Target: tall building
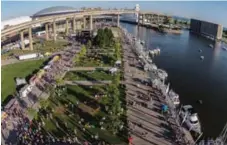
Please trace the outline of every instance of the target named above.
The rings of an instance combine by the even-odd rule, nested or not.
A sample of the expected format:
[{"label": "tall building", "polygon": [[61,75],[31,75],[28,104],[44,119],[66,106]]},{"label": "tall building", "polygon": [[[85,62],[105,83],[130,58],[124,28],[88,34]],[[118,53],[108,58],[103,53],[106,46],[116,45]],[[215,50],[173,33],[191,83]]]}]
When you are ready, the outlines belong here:
[{"label": "tall building", "polygon": [[218,40],[222,39],[223,27],[222,25],[212,23],[204,21],[193,19],[191,19],[190,27],[190,31],[201,35],[204,36],[214,39],[218,39]]}]

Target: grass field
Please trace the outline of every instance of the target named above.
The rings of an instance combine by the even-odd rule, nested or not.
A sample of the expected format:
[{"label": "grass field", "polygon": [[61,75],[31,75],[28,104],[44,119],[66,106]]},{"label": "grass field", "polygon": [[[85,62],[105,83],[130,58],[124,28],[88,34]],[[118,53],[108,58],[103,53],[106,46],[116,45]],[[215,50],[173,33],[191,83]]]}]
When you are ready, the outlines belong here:
[{"label": "grass field", "polygon": [[103,55],[102,54],[102,58],[95,58],[91,56],[85,56],[83,59],[82,57],[80,61],[75,63],[75,67],[79,66],[88,67],[102,67],[111,66],[111,60],[113,59],[110,59],[107,57]]},{"label": "grass field", "polygon": [[100,71],[96,70],[98,71],[73,71],[69,72],[66,74],[64,79],[67,80],[73,81],[76,80],[112,80],[114,76],[110,74],[106,71]]},{"label": "grass field", "polygon": [[[47,100],[49,105],[44,112],[40,111],[37,119],[39,120],[42,119],[45,123],[44,131],[50,133],[60,139],[68,134],[72,135],[75,134],[75,129],[77,132],[76,136],[80,139],[84,139],[88,140],[93,135],[98,134],[100,139],[104,140],[109,143],[114,144],[125,143],[122,139],[117,136],[113,135],[107,130],[101,130],[99,123],[101,117],[108,115],[101,110],[99,111],[93,116],[89,113],[90,109],[84,110],[89,107],[80,107],[83,106],[90,106],[95,104],[99,106],[104,105],[101,103],[102,97],[100,100],[96,100],[94,96],[98,93],[104,93],[108,90],[103,86],[95,86],[91,87],[87,86],[74,86],[66,85],[67,90],[66,93],[61,96],[52,96]],[[52,117],[45,117],[45,114],[52,114]],[[79,123],[82,117],[85,120]],[[87,130],[85,131],[81,130],[84,128]],[[81,103],[77,106],[77,102]],[[90,101],[93,104],[89,104]],[[90,127],[86,127],[89,124]],[[58,128],[57,126],[58,123]]]},{"label": "grass field", "polygon": [[1,83],[2,87],[1,94],[1,102],[3,102],[7,97],[8,96],[12,94],[16,91],[16,84],[14,79],[17,77],[27,77],[27,76],[32,74],[33,71],[40,68],[40,66],[42,66],[45,60],[43,59],[41,60],[35,60],[18,63],[5,66],[2,67],[1,74],[2,72],[1,79],[2,77]]}]

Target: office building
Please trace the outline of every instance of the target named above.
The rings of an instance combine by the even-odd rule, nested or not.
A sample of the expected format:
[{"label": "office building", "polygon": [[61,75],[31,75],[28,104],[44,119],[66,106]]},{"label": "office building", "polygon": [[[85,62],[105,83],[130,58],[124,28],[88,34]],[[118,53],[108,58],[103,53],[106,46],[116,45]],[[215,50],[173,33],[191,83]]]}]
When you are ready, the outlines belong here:
[{"label": "office building", "polygon": [[209,38],[218,40],[222,39],[223,27],[222,25],[212,23],[204,21],[193,19],[191,19],[190,27],[190,31],[201,35]]}]

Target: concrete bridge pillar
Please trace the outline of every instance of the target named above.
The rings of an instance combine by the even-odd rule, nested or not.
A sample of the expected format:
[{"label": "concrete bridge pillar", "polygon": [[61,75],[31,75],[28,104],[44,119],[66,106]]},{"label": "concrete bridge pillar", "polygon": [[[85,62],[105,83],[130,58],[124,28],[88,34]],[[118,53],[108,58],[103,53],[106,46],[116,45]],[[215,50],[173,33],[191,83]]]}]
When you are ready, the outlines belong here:
[{"label": "concrete bridge pillar", "polygon": [[75,18],[73,18],[72,23],[73,27],[72,25],[73,29],[72,27],[74,33],[76,30]]},{"label": "concrete bridge pillar", "polygon": [[22,30],[20,33],[21,46],[21,49],[24,50],[25,49],[24,38],[24,32]]},{"label": "concrete bridge pillar", "polygon": [[120,15],[118,13],[117,18],[117,27],[121,26],[120,25]]},{"label": "concrete bridge pillar", "polygon": [[69,32],[68,19],[66,19],[66,20],[66,34],[67,36]]},{"label": "concrete bridge pillar", "polygon": [[84,15],[83,20],[83,29],[86,29],[86,17]]},{"label": "concrete bridge pillar", "polygon": [[90,16],[90,30],[94,29],[93,28],[93,19],[91,14]]},{"label": "concrete bridge pillar", "polygon": [[29,30],[29,44],[30,50],[33,50],[33,45],[32,32],[32,27],[30,27]]},{"label": "concrete bridge pillar", "polygon": [[53,24],[53,36],[55,42],[56,40],[56,23],[54,19]]},{"label": "concrete bridge pillar", "polygon": [[45,24],[46,37],[46,40],[49,40],[49,35],[48,24]]}]

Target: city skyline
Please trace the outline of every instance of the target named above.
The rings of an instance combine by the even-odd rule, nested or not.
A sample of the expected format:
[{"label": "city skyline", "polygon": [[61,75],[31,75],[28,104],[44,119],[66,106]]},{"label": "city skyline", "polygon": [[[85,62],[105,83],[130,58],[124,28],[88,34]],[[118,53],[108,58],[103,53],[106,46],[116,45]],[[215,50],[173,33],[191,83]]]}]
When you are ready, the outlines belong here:
[{"label": "city skyline", "polygon": [[[54,6],[69,6],[77,8],[86,7],[91,7],[114,8],[131,8],[135,7],[135,4],[139,4],[141,10],[147,10],[160,13],[188,18],[192,18],[199,19],[210,22],[221,24],[225,27],[227,27],[227,20],[223,18],[227,15],[227,2],[221,1],[223,2],[194,2],[196,1],[184,2],[175,1],[173,2],[169,1],[165,2],[145,1],[140,2],[136,1],[131,2],[127,1],[113,1],[109,2],[103,1],[87,1],[83,2],[79,1],[54,1],[56,2],[50,1],[35,1],[37,2],[25,1],[22,2],[18,1],[2,1],[2,20],[5,20],[21,16],[31,16],[35,13],[43,9]],[[22,9],[18,9],[19,6]]]}]

